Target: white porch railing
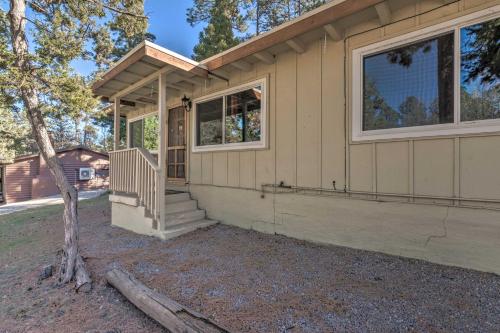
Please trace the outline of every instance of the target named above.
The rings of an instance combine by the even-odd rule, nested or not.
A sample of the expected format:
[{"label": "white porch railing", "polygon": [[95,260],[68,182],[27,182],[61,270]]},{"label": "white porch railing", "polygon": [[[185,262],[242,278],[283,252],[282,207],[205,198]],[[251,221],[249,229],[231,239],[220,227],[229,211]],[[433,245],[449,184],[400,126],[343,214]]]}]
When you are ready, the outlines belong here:
[{"label": "white porch railing", "polygon": [[110,161],[110,190],[123,193],[137,195],[140,204],[144,206],[149,213],[157,220],[160,218],[160,198],[159,187],[160,169],[155,159],[148,150],[140,148],[133,148],[124,150],[114,151],[109,153]]}]

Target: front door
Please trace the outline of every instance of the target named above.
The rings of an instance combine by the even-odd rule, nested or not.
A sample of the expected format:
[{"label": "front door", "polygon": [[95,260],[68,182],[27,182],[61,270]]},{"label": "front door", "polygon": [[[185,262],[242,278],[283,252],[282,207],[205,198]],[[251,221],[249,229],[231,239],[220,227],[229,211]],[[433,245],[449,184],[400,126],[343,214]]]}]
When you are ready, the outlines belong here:
[{"label": "front door", "polygon": [[168,135],[167,176],[169,181],[185,181],[186,162],[186,119],[185,110],[182,106],[178,108],[170,109],[168,115]]}]

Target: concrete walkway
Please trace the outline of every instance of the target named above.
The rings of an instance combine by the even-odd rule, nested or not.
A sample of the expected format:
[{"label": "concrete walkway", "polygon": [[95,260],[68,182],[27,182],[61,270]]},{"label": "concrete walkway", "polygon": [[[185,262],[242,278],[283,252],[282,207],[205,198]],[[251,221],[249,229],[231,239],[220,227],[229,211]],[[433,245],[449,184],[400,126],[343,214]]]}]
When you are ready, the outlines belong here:
[{"label": "concrete walkway", "polygon": [[[0,205],[0,215],[10,214],[11,213],[25,210],[44,206],[48,205],[63,204],[62,196],[58,195],[48,197],[20,202],[2,205]],[[92,191],[85,191],[79,192],[79,201],[89,199],[95,198],[105,193],[107,190],[96,190]]]}]

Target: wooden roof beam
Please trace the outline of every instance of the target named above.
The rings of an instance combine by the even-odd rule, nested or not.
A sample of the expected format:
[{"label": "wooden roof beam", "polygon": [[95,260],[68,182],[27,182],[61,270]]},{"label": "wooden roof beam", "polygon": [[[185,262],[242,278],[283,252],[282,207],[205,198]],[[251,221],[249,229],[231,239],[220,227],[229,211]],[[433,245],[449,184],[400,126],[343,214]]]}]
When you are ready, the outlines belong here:
[{"label": "wooden roof beam", "polygon": [[160,69],[162,67],[159,67],[155,65],[149,63],[142,60],[138,61],[137,63],[146,67],[151,70],[156,71]]},{"label": "wooden roof beam", "polygon": [[204,79],[197,76],[193,76],[187,75],[183,72],[175,72],[168,76],[167,79],[172,79],[172,82],[176,83],[177,82],[184,81],[191,84],[196,85],[201,85],[205,84],[205,81],[210,79]]},{"label": "wooden roof beam", "polygon": [[306,48],[305,44],[298,39],[296,38],[294,38],[287,41],[286,40],[286,44],[296,52],[300,54],[304,53],[306,50]]},{"label": "wooden roof beam", "polygon": [[375,9],[379,18],[381,25],[386,25],[391,23],[392,19],[392,13],[387,1],[385,1],[376,5],[375,4]]},{"label": "wooden roof beam", "polygon": [[152,73],[141,80],[116,93],[112,96],[109,98],[112,100],[119,97],[127,95],[132,92],[158,79],[159,75],[165,73],[172,72],[173,68],[167,65],[156,72]]},{"label": "wooden roof beam", "polygon": [[230,64],[237,69],[244,71],[251,71],[253,67],[252,64],[246,61],[242,60],[239,60],[232,63]]},{"label": "wooden roof beam", "polygon": [[343,39],[344,37],[344,31],[336,25],[334,24],[328,24],[323,27],[324,29],[333,41],[339,41]]},{"label": "wooden roof beam", "polygon": [[263,62],[267,64],[273,64],[275,61],[275,56],[270,53],[266,51],[262,51],[254,54],[254,57]]}]

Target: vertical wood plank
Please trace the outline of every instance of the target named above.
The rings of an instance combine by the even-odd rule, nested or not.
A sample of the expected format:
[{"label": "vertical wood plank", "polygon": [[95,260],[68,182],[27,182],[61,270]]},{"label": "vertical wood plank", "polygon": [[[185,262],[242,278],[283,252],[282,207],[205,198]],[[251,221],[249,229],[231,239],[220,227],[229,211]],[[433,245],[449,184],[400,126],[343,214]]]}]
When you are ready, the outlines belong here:
[{"label": "vertical wood plank", "polygon": [[297,182],[299,186],[313,187],[317,188],[321,186],[321,78],[320,42],[316,42],[311,45],[306,52],[297,56],[297,153]]},{"label": "vertical wood plank", "polygon": [[115,151],[119,149],[120,141],[120,100],[119,98],[115,98],[114,103],[114,142],[113,146]]},{"label": "vertical wood plank", "polygon": [[296,163],[297,153],[297,105],[296,101],[297,83],[297,55],[293,52],[288,52],[278,55],[276,66],[276,167],[276,183],[283,182],[288,185],[297,185],[297,167]]}]

